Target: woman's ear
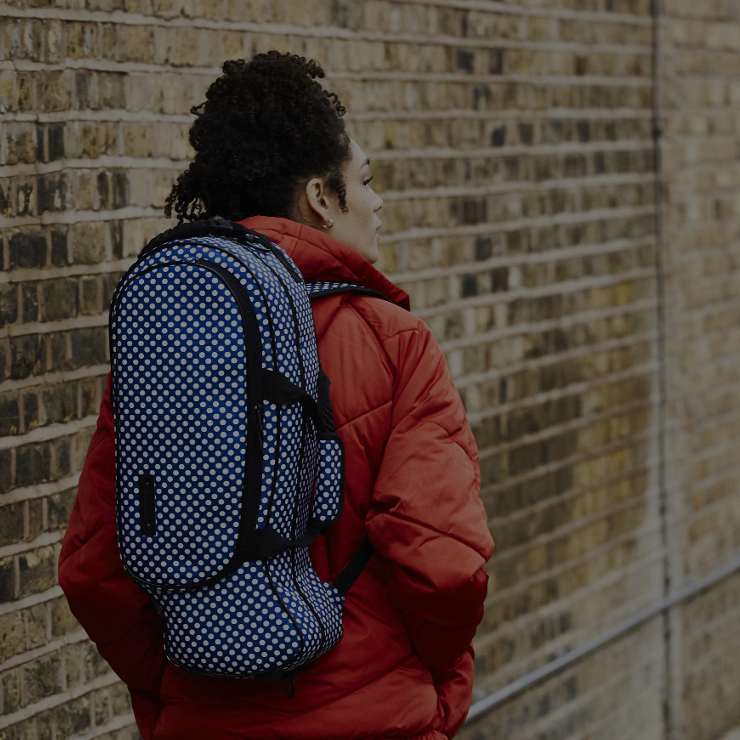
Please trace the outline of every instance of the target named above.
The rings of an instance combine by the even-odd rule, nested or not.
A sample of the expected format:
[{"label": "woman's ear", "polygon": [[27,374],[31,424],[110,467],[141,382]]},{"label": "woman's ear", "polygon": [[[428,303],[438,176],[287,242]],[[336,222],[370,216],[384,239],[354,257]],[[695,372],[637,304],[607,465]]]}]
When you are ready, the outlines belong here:
[{"label": "woman's ear", "polygon": [[331,223],[333,223],[330,215],[331,211],[331,207],[328,190],[322,178],[314,177],[307,182],[304,189],[305,199],[301,198],[301,206],[306,209],[306,213],[301,213],[306,219],[308,223],[314,224],[318,223],[319,228],[326,226]]}]

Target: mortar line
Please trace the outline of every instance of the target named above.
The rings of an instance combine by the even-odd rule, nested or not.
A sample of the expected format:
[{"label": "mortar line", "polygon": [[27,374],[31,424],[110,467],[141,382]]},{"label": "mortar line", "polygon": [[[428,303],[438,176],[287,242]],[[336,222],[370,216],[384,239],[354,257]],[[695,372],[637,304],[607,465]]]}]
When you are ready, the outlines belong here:
[{"label": "mortar line", "polygon": [[60,225],[75,225],[79,223],[118,221],[122,220],[131,221],[138,219],[152,219],[165,220],[160,208],[150,207],[129,206],[118,209],[94,211],[88,210],[70,210],[58,212],[47,211],[37,216],[24,216],[8,217],[3,219],[3,230],[28,226],[37,227]]},{"label": "mortar line", "polygon": [[[448,83],[453,84],[511,83],[548,85],[552,86],[566,84],[576,86],[635,87],[647,87],[651,84],[648,76],[596,75],[543,75],[518,73],[502,74],[473,74],[454,72],[400,72],[371,70],[366,72],[327,71],[325,79],[329,82],[339,81],[374,82]],[[122,62],[98,59],[67,59],[62,62],[47,63],[21,59],[9,60],[0,60],[0,70],[35,72],[62,72],[70,70],[124,74],[130,79],[137,75],[177,75],[185,71],[190,75],[212,79],[223,73],[219,66],[196,66],[188,67],[154,63],[126,61]]]},{"label": "mortar line", "polygon": [[[516,156],[564,155],[580,153],[590,153],[640,151],[652,146],[651,141],[640,139],[622,139],[614,141],[603,139],[587,143],[567,142],[552,144],[515,145],[497,147],[491,146],[466,149],[429,147],[387,150],[368,150],[369,159],[376,161],[414,159],[467,159],[484,157],[494,159]],[[141,172],[159,170],[184,169],[191,160],[166,157],[136,157],[129,155],[102,155],[96,158],[76,158],[46,162],[0,165],[0,177],[27,177],[83,170],[87,171],[113,169]],[[401,197],[408,194],[440,193],[444,195],[473,191],[496,192],[513,184],[529,185],[540,189],[548,187],[599,184],[603,182],[610,184],[628,183],[645,181],[653,172],[607,173],[575,178],[553,178],[538,182],[514,181],[487,186],[412,188],[406,190],[386,191],[383,195]]]},{"label": "mortar line", "polygon": [[22,501],[41,498],[61,493],[78,485],[80,474],[79,472],[54,481],[38,485],[12,489],[7,493],[0,495],[0,505],[22,502]]},{"label": "mortar line", "polygon": [[384,244],[449,236],[463,237],[542,227],[582,224],[607,219],[624,219],[654,215],[654,205],[594,209],[580,212],[567,212],[562,214],[514,219],[497,222],[485,222],[468,225],[459,225],[447,228],[433,227],[412,227],[382,238]]},{"label": "mortar line", "polygon": [[[495,329],[489,332],[481,332],[458,339],[440,342],[440,347],[446,355],[456,351],[496,344],[503,340],[515,338],[524,338],[545,331],[561,328],[559,324],[552,325],[548,322],[532,322],[532,324],[525,323],[504,329]],[[607,339],[597,343],[586,343],[558,353],[547,353],[547,357],[560,359],[567,354],[571,357],[580,356],[582,351],[589,354],[623,348],[639,341],[645,342],[655,336],[655,331],[646,331],[639,334],[632,334],[625,336]],[[526,359],[518,362],[527,368],[540,367],[549,363],[535,364],[528,364]],[[507,364],[501,367],[490,368],[508,374],[511,366]],[[570,328],[579,324],[574,323]]]},{"label": "mortar line", "polygon": [[[609,540],[602,540],[597,547],[583,548],[576,554],[557,564],[550,564],[546,567],[520,577],[520,583],[515,586],[504,586],[494,583],[498,595],[510,596],[529,591],[532,587],[561,576],[594,562],[604,555],[627,544],[636,542],[638,546],[644,544],[648,547],[652,546],[654,540],[660,537],[660,523],[645,524],[641,523]],[[526,544],[512,547],[502,553],[511,564],[520,559],[527,550],[532,550],[534,546],[545,547],[572,536],[580,536],[584,528],[571,527],[557,536],[553,533],[538,536]],[[615,577],[612,572],[606,570],[595,577],[595,582],[609,582],[612,577],[617,581],[619,573]],[[495,568],[487,567],[489,574],[496,578]],[[635,566],[644,561],[638,558],[634,562]],[[600,523],[598,519],[591,522],[591,526]],[[644,468],[639,468],[636,472],[643,472]],[[645,494],[649,495],[651,491],[647,489]],[[599,519],[609,518],[604,516]],[[488,638],[483,636],[484,641]]]},{"label": "mortar line", "polygon": [[11,714],[0,717],[0,730],[15,724],[47,710],[52,709],[99,689],[105,688],[121,681],[119,677],[112,671],[94,679],[85,685],[75,687],[33,703]]},{"label": "mortar line", "polygon": [[402,4],[408,4],[437,7],[487,11],[496,13],[540,17],[554,17],[562,19],[574,20],[613,21],[617,23],[630,23],[647,26],[651,24],[650,15],[643,16],[634,14],[588,11],[576,11],[568,9],[554,8],[533,8],[511,3],[502,2],[498,0],[396,0]]},{"label": "mortar line", "polygon": [[[560,459],[553,462],[541,464],[536,468],[521,474],[508,476],[504,482],[497,482],[486,484],[481,488],[481,496],[488,496],[505,491],[514,487],[551,474],[578,463],[583,462],[590,457],[595,457],[593,451],[581,451]],[[609,452],[620,447],[627,447],[621,439],[598,448],[599,453]],[[654,430],[654,424],[644,430],[636,433],[630,439],[640,441],[650,430]],[[654,396],[647,396],[640,400],[631,402],[639,405],[646,406],[655,401]]]},{"label": "mortar line", "polygon": [[[186,27],[212,28],[219,31],[227,27],[237,30],[278,33],[295,33],[302,31],[318,36],[320,32],[327,32],[351,39],[355,37],[355,31],[336,27],[306,26],[282,23],[258,23],[245,21],[217,20],[202,18],[183,18],[176,16],[161,16],[113,11],[66,10],[39,8],[27,8],[22,10],[3,4],[0,8],[1,13],[13,13],[13,17],[96,22],[101,23],[117,23],[129,25],[146,25]],[[542,9],[525,7],[512,3],[476,0],[398,0],[402,3],[436,7],[464,9],[499,15],[503,14],[576,20],[589,20],[646,26],[650,23],[649,17],[635,14],[591,11],[575,11],[565,8]]]},{"label": "mortar line", "polygon": [[[493,381],[509,377],[521,372],[536,370],[556,365],[576,359],[581,358],[585,355],[591,354],[594,350],[603,351],[629,346],[634,340],[635,334],[622,338],[606,340],[596,345],[582,345],[573,349],[553,355],[545,355],[539,358],[521,361],[490,369],[479,382]],[[655,336],[655,332],[646,332],[638,336],[641,341],[648,341]],[[471,412],[468,417],[475,420],[478,412]],[[458,382],[457,377],[454,382]],[[522,400],[528,397],[524,396]]]},{"label": "mortar line", "polygon": [[0,450],[14,448],[29,444],[49,441],[73,434],[95,426],[97,422],[97,414],[93,414],[82,418],[64,423],[59,423],[37,428],[27,433],[10,437],[4,437],[0,438]]},{"label": "mortar line", "polygon": [[[568,421],[546,427],[536,432],[524,434],[514,439],[499,444],[480,448],[479,452],[488,456],[498,454],[524,446],[554,438],[565,432],[582,431],[592,425],[642,407],[646,405],[649,401],[642,399],[618,406],[613,406],[603,410],[574,418]],[[594,383],[588,387],[599,387],[649,374],[656,369],[656,365],[653,361],[638,366],[622,373],[617,377],[612,375],[601,378],[602,383]],[[532,399],[531,403],[514,405],[506,411],[496,409],[497,413],[491,414],[485,418],[493,419],[523,410],[547,401],[554,401],[578,395],[583,392],[583,388],[576,388],[568,393],[545,399],[540,398],[536,400]],[[580,386],[587,386],[587,383],[579,383]]]},{"label": "mortar line", "polygon": [[0,284],[8,282],[13,283],[38,282],[67,277],[75,277],[109,275],[115,272],[125,272],[135,261],[136,257],[129,257],[118,260],[106,261],[94,264],[79,264],[60,267],[33,268],[29,269],[19,268],[0,272]]},{"label": "mortar line", "polygon": [[14,655],[3,662],[0,666],[0,673],[7,671],[42,657],[58,650],[68,645],[90,640],[84,629],[79,628],[73,632],[68,633],[61,637],[51,641],[42,646]]},{"label": "mortar line", "polygon": [[136,727],[136,722],[134,714],[130,713],[115,717],[107,724],[103,726],[96,726],[87,733],[80,735],[75,735],[75,740],[94,740],[115,731],[124,729],[130,725]]},{"label": "mortar line", "polygon": [[[657,303],[653,300],[645,300],[622,306],[613,307],[609,310],[583,312],[587,315],[581,320],[579,315],[573,315],[567,322],[554,319],[550,322],[540,322],[547,329],[563,326],[571,328],[590,321],[626,316],[651,310]],[[488,370],[466,374],[455,378],[456,387],[463,388],[497,381],[508,376],[509,367],[513,367],[513,372],[545,366],[549,363],[538,365],[525,360],[514,365],[492,368]],[[621,341],[632,342],[636,339],[640,342],[649,342],[654,336],[654,332],[644,332],[642,333],[608,339],[596,344],[581,345],[575,350],[546,356],[558,362],[564,358],[571,359],[580,355],[619,349]],[[543,392],[538,393],[537,397],[549,397],[554,393],[582,382],[574,381],[573,383]],[[497,409],[511,407],[532,397],[528,395],[517,400],[491,407]]]},{"label": "mortar line", "polygon": [[[553,107],[541,110],[504,109],[495,111],[467,109],[400,110],[345,113],[344,120],[351,123],[356,122],[395,120],[410,121],[436,119],[455,121],[462,118],[489,120],[493,117],[543,121],[563,119],[607,119],[611,120],[648,119],[652,116],[650,109],[625,107],[608,109],[576,108],[577,109]],[[51,123],[86,122],[112,123],[131,122],[182,123],[191,124],[195,118],[190,114],[154,113],[145,110],[135,111],[117,110],[70,110],[66,111],[29,113],[17,111],[3,114],[3,121],[8,122]]]},{"label": "mortar line", "polygon": [[[601,354],[631,346],[650,342],[655,336],[654,330],[606,339],[600,342],[581,344],[567,351],[547,355],[552,361],[539,364],[522,361],[516,364],[522,369],[532,369],[544,367],[550,364],[557,364],[564,359],[570,360],[585,355]],[[498,366],[486,371],[465,375],[455,379],[456,387],[463,388],[493,382],[509,376],[516,372],[513,365]],[[509,332],[492,332],[488,333],[480,332],[487,342],[493,343],[500,339],[515,337],[526,337],[530,332],[547,331],[564,327],[556,318],[549,322],[536,322],[519,327],[513,327]],[[575,381],[573,383],[536,395],[549,396],[586,381]],[[492,408],[512,407],[530,396],[523,396],[519,400],[501,404]],[[444,350],[446,353],[476,345],[477,343],[454,346]],[[603,378],[614,377],[623,371],[609,371]],[[580,322],[573,322],[568,329],[588,322],[587,318]],[[632,313],[636,313],[646,309],[641,307]]]},{"label": "mortar line", "polygon": [[[435,238],[439,236],[470,235],[523,228],[530,224],[532,227],[585,222],[607,218],[629,218],[642,215],[654,214],[654,205],[619,208],[596,209],[575,213],[568,213],[566,219],[563,215],[518,219],[495,223],[488,222],[474,225],[463,225],[450,228],[416,227],[387,236],[384,241],[388,243],[413,239]],[[3,229],[8,229],[29,226],[71,225],[80,222],[96,222],[143,219],[148,218],[166,221],[160,209],[153,207],[128,206],[120,209],[100,211],[82,211],[46,212],[39,216],[9,217],[4,220]]]},{"label": "mortar line", "polygon": [[[600,542],[597,546],[573,556],[568,559],[532,574],[527,575],[510,586],[499,587],[494,594],[499,597],[513,598],[519,595],[530,591],[532,587],[552,578],[560,576],[578,567],[635,537],[635,531],[629,531],[611,540],[604,542]],[[636,475],[647,475],[649,465],[644,465],[623,473],[610,475],[606,482],[618,482],[623,479]],[[532,546],[530,542],[525,546],[513,547],[503,553],[510,561],[521,557],[522,551]],[[637,531],[637,535],[645,540],[659,534],[659,526],[654,525]],[[622,574],[614,571],[607,571],[598,577],[603,582],[610,583],[618,580]],[[600,487],[603,483],[583,487],[585,491]],[[547,541],[539,544],[547,545]],[[550,602],[551,606],[558,602]],[[646,494],[651,493],[648,488]]]},{"label": "mortar line", "polygon": [[[740,476],[740,461],[735,465],[729,466],[708,475],[704,478],[697,479],[692,481],[691,492],[695,494],[697,488],[700,490],[706,490],[735,476]],[[714,506],[726,501],[727,496],[722,496],[702,505],[701,508],[691,512],[687,515],[687,521],[694,520],[711,511]]]},{"label": "mortar line", "polygon": [[[536,252],[524,252],[493,257],[483,260],[470,261],[447,266],[441,265],[423,270],[408,269],[401,272],[392,273],[393,281],[418,282],[446,277],[468,275],[484,275],[491,270],[502,268],[526,267],[532,265],[557,264],[575,259],[633,251],[654,244],[654,235],[644,237],[631,239],[619,239],[593,244],[582,244],[560,248],[547,249]],[[614,276],[620,273],[609,273]]]},{"label": "mortar line", "polygon": [[[622,55],[650,54],[652,48],[646,44],[603,42],[587,43],[569,40],[540,41],[509,39],[494,39],[478,36],[456,36],[449,34],[429,34],[419,33],[357,30],[332,26],[301,25],[286,23],[237,21],[174,17],[166,18],[129,13],[124,17],[99,11],[72,10],[67,12],[43,8],[43,20],[59,20],[65,23],[83,22],[92,23],[105,23],[116,26],[138,26],[205,31],[226,31],[248,33],[282,35],[293,37],[319,38],[351,43],[362,42],[434,47],[463,47],[471,49],[501,49],[586,53],[600,53]],[[39,15],[29,16],[19,9],[0,5],[0,12],[3,16],[19,20],[28,19],[39,19]],[[163,66],[188,69],[187,65],[163,61]]]},{"label": "mortar line", "polygon": [[69,331],[91,328],[100,328],[108,325],[108,314],[97,314],[95,315],[84,315],[62,320],[45,322],[13,323],[0,330],[0,339],[7,337],[13,338],[30,334],[47,334],[56,332]]},{"label": "mortar line", "polygon": [[[517,553],[511,553],[511,549],[524,550],[554,542],[577,533],[618,513],[628,510],[647,505],[642,493],[637,493],[627,499],[614,503],[603,509],[590,513],[553,530],[539,532],[527,540],[525,544],[504,549],[500,553],[515,557]],[[497,517],[491,522],[497,527],[506,528],[528,519],[532,516],[532,509],[528,510],[520,510],[505,517]],[[550,501],[548,505],[554,505],[571,502],[579,497],[574,496]],[[538,514],[549,506],[542,506],[535,510]]]},{"label": "mortar line", "polygon": [[348,113],[343,117],[347,122],[364,121],[445,119],[458,120],[462,118],[491,120],[512,118],[525,121],[530,120],[542,121],[564,119],[601,119],[606,118],[610,120],[631,119],[650,119],[651,113],[650,109],[625,107],[596,109],[588,108],[566,108],[552,107],[541,110],[525,109],[478,110],[472,109],[453,109],[370,111]]},{"label": "mortar line", "polygon": [[[646,562],[649,568],[658,567],[660,563],[660,554],[646,554],[646,560],[637,560],[632,562],[627,566],[625,571],[606,570],[593,585],[598,585],[600,591],[607,590],[612,588],[626,577],[630,578],[637,573],[641,574]],[[551,617],[562,611],[562,604],[557,600],[546,603],[532,612],[526,612],[509,621],[503,622],[495,630],[507,628],[509,624],[514,625],[525,623],[540,616]],[[486,596],[485,606],[492,605],[504,592],[508,598],[513,598],[519,593],[528,589],[515,586],[503,592],[499,592]],[[474,639],[476,646],[479,641],[486,642],[490,633],[486,633]],[[609,610],[600,614],[603,621],[613,613]],[[582,595],[588,597],[591,585],[583,588]],[[571,561],[567,561],[558,567],[561,573]],[[646,599],[650,596],[649,592],[643,595]],[[652,532],[648,531],[642,534],[652,535]],[[582,560],[582,555],[573,560]],[[586,554],[598,552],[594,550]],[[511,628],[516,632],[516,627]]]},{"label": "mortar line", "polygon": [[63,538],[64,531],[54,531],[52,532],[44,532],[32,541],[23,541],[0,547],[0,560],[34,550],[55,545]]},{"label": "mortar line", "polygon": [[[634,448],[636,442],[642,441],[655,431],[654,425],[649,425],[628,437],[624,437],[604,443],[599,446],[585,450],[579,450],[568,456],[549,463],[542,464],[536,469],[540,473],[553,472],[566,467],[574,466],[610,455],[616,452],[624,451]],[[484,487],[483,493],[487,496],[496,491],[503,491],[538,477],[529,473],[518,475],[513,475],[507,479],[505,483],[493,483]],[[639,410],[647,408],[653,399],[648,397],[619,406],[620,411]],[[568,493],[562,497],[565,501],[570,497],[573,489],[569,489]],[[572,526],[580,527],[580,520]],[[599,485],[603,485],[603,479],[600,479]],[[558,496],[551,500],[560,500]]]},{"label": "mortar line", "polygon": [[0,616],[4,616],[12,612],[20,611],[31,607],[41,603],[45,603],[60,597],[64,596],[61,588],[58,584],[46,590],[22,598],[0,603]]},{"label": "mortar line", "polygon": [[[500,147],[490,146],[474,148],[432,147],[412,147],[396,150],[379,149],[375,150],[368,149],[371,161],[418,159],[456,159],[495,158],[519,155],[540,154],[559,154],[590,153],[622,151],[644,151],[654,146],[650,139],[636,139],[623,139],[615,141],[603,140],[588,142],[566,142],[554,144],[522,145],[513,145]],[[628,173],[627,177],[643,176],[648,173]],[[583,178],[562,178],[569,180],[587,179],[589,175]],[[549,182],[559,182],[556,177]]]},{"label": "mortar line", "polygon": [[[595,277],[589,277],[572,280],[564,280],[554,285],[541,285],[531,288],[517,288],[506,291],[488,293],[475,297],[479,299],[474,301],[463,298],[451,298],[442,304],[449,310],[456,308],[475,308],[483,306],[490,306],[500,303],[509,303],[513,300],[523,298],[545,297],[555,295],[567,295],[591,289],[615,286],[627,281],[635,281],[653,274],[652,268],[637,268],[619,273]],[[427,315],[428,309],[424,309],[417,314],[420,318]],[[403,289],[404,282],[408,285],[414,285],[412,281],[399,281]],[[435,277],[430,280],[438,280],[444,278]],[[433,307],[439,310],[439,306]]]},{"label": "mortar line", "polygon": [[[530,627],[542,618],[557,618],[563,607],[554,601],[544,606],[540,607],[535,611],[523,614],[510,621],[502,622],[494,631],[485,633],[480,640],[474,639],[474,646],[476,653],[502,637],[516,637],[522,630]],[[633,595],[630,601],[622,602],[619,606],[591,617],[596,617],[594,623],[584,619],[573,631],[587,631],[586,627],[592,627],[589,632],[599,634],[605,630],[604,623],[618,623],[640,609],[650,606],[651,593],[647,591]],[[642,575],[645,568],[651,570],[660,566],[659,558],[648,558],[647,563],[643,561],[633,561],[618,574],[621,577],[615,578],[613,572],[607,572],[576,592],[586,599],[595,591],[600,592],[611,590],[622,581],[633,578],[638,574]],[[559,639],[564,640],[575,637],[572,631],[568,630],[549,640],[545,641],[536,653],[527,655],[527,658],[545,657],[548,653],[552,654],[555,642]],[[576,601],[571,593],[569,598],[571,609],[576,606],[572,601]]]},{"label": "mortar line", "polygon": [[[546,737],[553,726],[564,726],[564,721],[578,712],[587,711],[593,714],[593,708],[605,700],[610,701],[616,690],[625,693],[625,683],[629,682],[629,668],[622,668],[617,672],[605,671],[603,678],[587,692],[579,693],[574,697],[550,707],[542,716],[534,717],[526,723],[527,732],[531,730],[533,734],[528,736],[537,738]],[[628,726],[618,723],[627,721],[623,713],[629,712],[629,721],[635,722],[634,717],[636,702],[642,704],[653,699],[652,692],[643,691],[638,699],[625,702],[629,707],[617,707],[607,715],[599,715],[596,732],[607,726]],[[568,731],[567,740],[592,740],[594,736],[593,726],[586,731]],[[638,666],[645,670],[651,670],[655,658],[650,654],[640,650]],[[476,691],[473,696],[485,695],[486,691]],[[544,662],[555,656],[544,655]],[[578,675],[575,670],[573,671],[578,681]],[[721,740],[732,740],[730,737]],[[641,725],[640,730],[646,731]],[[562,684],[557,688],[562,690]]]},{"label": "mortar line", "polygon": [[9,379],[0,383],[0,394],[9,393],[14,391],[23,390],[41,385],[50,385],[62,382],[69,382],[77,380],[106,375],[110,369],[109,364],[99,364],[101,365],[87,366],[74,370],[52,372],[17,380],[13,379]]}]

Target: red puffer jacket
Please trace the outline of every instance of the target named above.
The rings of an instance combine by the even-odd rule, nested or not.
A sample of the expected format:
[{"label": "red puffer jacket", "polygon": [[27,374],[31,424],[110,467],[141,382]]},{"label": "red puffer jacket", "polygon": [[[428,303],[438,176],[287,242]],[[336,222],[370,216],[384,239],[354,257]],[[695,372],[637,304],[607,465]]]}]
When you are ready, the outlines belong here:
[{"label": "red puffer jacket", "polygon": [[493,548],[480,498],[476,446],[442,354],[425,325],[408,311],[408,297],[355,252],[323,233],[287,220],[258,217],[246,220],[245,225],[270,237],[296,261],[307,280],[333,280],[360,283],[385,294],[398,305],[372,297],[346,293],[320,299],[314,307],[321,362],[331,381],[331,397],[338,431],[346,447],[346,502],[340,521],[312,546],[312,559],[321,578],[332,582],[368,535],[376,552],[348,595],[344,615],[344,635],[337,646],[296,675],[296,696],[287,699],[282,684],[264,684],[253,680],[193,678],[166,661],[162,649],[161,620],[154,607],[123,571],[116,541],[113,418],[107,391],[81,477],[78,496],[60,556],[59,578],[73,612],[113,668],[130,688],[134,709],[144,740],[157,740],[413,738],[440,740],[457,732],[469,708],[473,670],[471,640],[481,617],[488,579],[482,568]]}]

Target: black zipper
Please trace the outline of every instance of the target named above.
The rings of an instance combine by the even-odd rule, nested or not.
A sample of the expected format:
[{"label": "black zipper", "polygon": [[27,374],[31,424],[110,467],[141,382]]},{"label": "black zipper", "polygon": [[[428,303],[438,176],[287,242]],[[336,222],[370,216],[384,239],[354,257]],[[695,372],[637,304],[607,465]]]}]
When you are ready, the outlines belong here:
[{"label": "black zipper", "polygon": [[[261,385],[262,352],[259,328],[253,306],[242,285],[234,275],[224,267],[201,258],[194,263],[209,269],[222,278],[234,296],[241,311],[245,333],[257,340],[252,342],[258,378],[257,386],[259,390],[255,407],[257,414],[255,427],[258,431],[259,439],[259,449],[255,463],[261,472],[263,443],[263,422],[262,403],[263,397]],[[243,562],[250,533],[256,529],[261,497],[261,473],[258,479],[255,475],[256,484],[252,493],[253,511],[252,523],[243,529],[244,516],[240,520],[239,535],[233,558],[222,572],[211,578],[205,585],[218,580]],[[263,565],[266,576],[275,596],[288,618],[292,623],[301,642],[301,647],[296,655],[302,655],[305,649],[305,636],[294,616],[287,607],[274,583],[267,561]],[[267,522],[270,518],[274,492],[277,484],[277,467],[279,459],[280,411],[278,407],[276,429],[278,452],[276,456]],[[218,247],[214,247],[239,263],[256,279],[250,267],[233,254]],[[270,316],[270,304],[258,281],[266,311]],[[276,352],[276,343],[271,323],[270,330],[273,349]],[[295,566],[293,562],[293,571],[295,584],[301,594],[300,586],[295,579]],[[250,316],[251,320],[245,320],[244,309]],[[246,493],[247,470],[245,465],[245,497]],[[324,630],[323,624],[319,618],[322,630],[322,646]],[[253,330],[246,330],[248,321]],[[314,611],[304,596],[307,606]],[[301,372],[303,375],[303,366],[301,361]],[[294,316],[296,311],[291,304]],[[294,554],[290,553],[293,561]]]},{"label": "black zipper", "polygon": [[240,282],[227,268],[204,259],[198,259],[193,263],[216,274],[231,292],[238,305],[243,324],[246,354],[247,378],[248,429],[245,459],[242,510],[236,547],[231,560],[218,574],[199,584],[201,586],[217,581],[240,565],[244,560],[244,556],[251,533],[255,530],[259,511],[261,484],[261,475],[256,474],[262,469],[262,417],[261,408],[263,396],[261,384],[262,362],[262,351],[259,327],[254,308],[245,289]]},{"label": "black zipper", "polygon": [[[307,382],[300,340],[300,327],[296,308],[290,291],[277,271],[267,262],[263,258],[262,263],[275,275],[283,290],[290,306],[294,325],[294,338],[299,365],[301,387],[306,390]],[[296,566],[296,550],[291,550],[290,555],[293,580],[296,590],[303,600],[306,606],[314,616],[319,626],[321,632],[320,649],[322,651],[327,639],[326,627],[323,620],[312,604],[299,583]],[[301,441],[301,449],[299,459],[297,485],[291,529],[291,538],[295,540],[298,508],[301,496],[301,488],[306,439],[308,420],[304,412],[303,419]],[[299,659],[301,655],[297,654],[293,661],[289,661],[283,669]]]}]

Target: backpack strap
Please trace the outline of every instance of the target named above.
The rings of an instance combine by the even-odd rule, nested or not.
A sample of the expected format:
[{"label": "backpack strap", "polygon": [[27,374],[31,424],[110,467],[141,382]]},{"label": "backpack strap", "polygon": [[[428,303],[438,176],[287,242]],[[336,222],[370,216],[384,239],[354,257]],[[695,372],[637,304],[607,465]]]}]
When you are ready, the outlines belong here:
[{"label": "backpack strap", "polygon": [[[363,542],[345,567],[336,578],[333,585],[342,595],[346,595],[368,563],[375,551],[368,537]],[[386,301],[392,302],[388,297],[379,292],[361,285],[339,282],[323,281],[307,283],[306,287],[311,301],[330,295],[345,293],[356,293],[376,297]],[[328,402],[329,415],[332,413],[328,397],[328,379],[326,379],[325,391],[322,398],[321,378],[327,378],[320,369],[319,402],[323,412]]]},{"label": "backpack strap", "polygon": [[342,595],[346,595],[369,561],[374,552],[374,549],[369,539],[366,537],[351,559],[347,566],[343,569],[335,580],[333,585]]},{"label": "backpack strap", "polygon": [[305,283],[309,296],[309,300],[313,300],[330,295],[344,293],[356,293],[376,297],[389,302],[394,302],[386,296],[378,291],[357,284],[327,281]]}]

